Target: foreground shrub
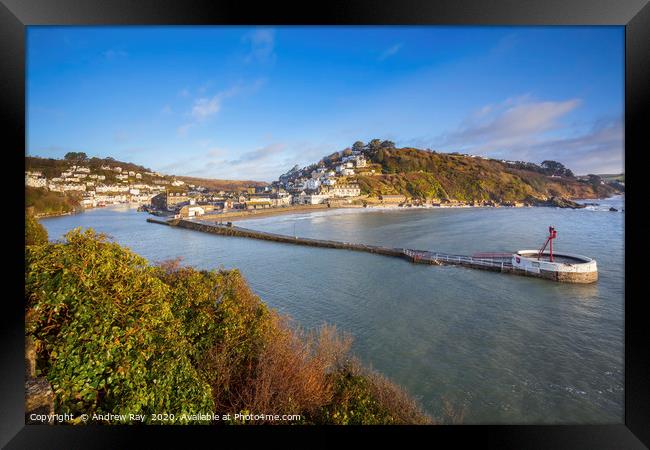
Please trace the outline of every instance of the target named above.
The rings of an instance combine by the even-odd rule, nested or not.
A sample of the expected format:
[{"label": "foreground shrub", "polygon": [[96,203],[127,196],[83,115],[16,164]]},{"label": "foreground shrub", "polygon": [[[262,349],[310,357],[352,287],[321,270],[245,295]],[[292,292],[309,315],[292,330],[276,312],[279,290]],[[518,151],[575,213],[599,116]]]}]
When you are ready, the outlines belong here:
[{"label": "foreground shrub", "polygon": [[25,217],[25,245],[32,245],[43,244],[48,242],[48,236],[47,232],[43,226],[31,213],[26,212]]},{"label": "foreground shrub", "polygon": [[26,207],[32,209],[35,216],[51,215],[55,215],[74,212],[80,208],[80,198],[78,193],[62,193],[50,191],[46,188],[38,188],[26,186],[25,193]]},{"label": "foreground shrub", "polygon": [[413,399],[402,389],[381,375],[377,373],[364,368],[355,360],[351,360],[331,376],[334,383],[334,395],[331,402],[322,409],[319,421],[326,423],[345,425],[411,424],[429,424],[433,423],[432,419],[424,413]]},{"label": "foreground shrub", "polygon": [[[349,354],[351,339],[326,326],[315,332],[305,332],[265,305],[250,289],[239,271],[199,271],[174,261],[151,267],[147,261],[90,230],[83,232],[77,229],[67,234],[65,242],[26,247],[26,332],[36,340],[38,371],[50,381],[55,392],[57,412],[83,413],[144,414],[149,422],[151,413],[175,414],[178,418],[183,413],[301,415],[296,423],[370,424],[425,423],[430,421],[401,389],[379,375],[365,370]],[[229,423],[251,423],[233,419]]]},{"label": "foreground shrub", "polygon": [[76,414],[88,413],[141,414],[194,412],[213,409],[209,386],[199,377],[188,356],[191,347],[182,334],[177,333],[181,323],[173,315],[167,297],[170,289],[157,278],[144,259],[92,232],[75,230],[66,235],[66,242],[30,248],[26,252],[26,295],[27,305],[26,332],[37,340],[37,367],[51,383],[55,393],[57,411]]}]

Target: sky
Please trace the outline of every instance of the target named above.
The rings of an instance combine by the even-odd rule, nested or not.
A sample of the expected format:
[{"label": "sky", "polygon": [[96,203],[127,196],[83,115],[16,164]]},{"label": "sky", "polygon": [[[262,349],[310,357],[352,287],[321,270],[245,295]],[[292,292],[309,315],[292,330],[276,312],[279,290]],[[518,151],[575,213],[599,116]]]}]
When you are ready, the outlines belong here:
[{"label": "sky", "polygon": [[308,165],[359,140],[388,139],[402,146],[475,154],[501,159],[540,162],[547,159],[558,160],[578,174],[624,172],[624,27],[611,26],[567,27],[374,26],[282,27],[196,26],[170,27],[91,27],[29,26],[27,32],[27,155],[60,158],[71,150],[131,162],[168,174],[214,178],[272,181],[295,165]]}]

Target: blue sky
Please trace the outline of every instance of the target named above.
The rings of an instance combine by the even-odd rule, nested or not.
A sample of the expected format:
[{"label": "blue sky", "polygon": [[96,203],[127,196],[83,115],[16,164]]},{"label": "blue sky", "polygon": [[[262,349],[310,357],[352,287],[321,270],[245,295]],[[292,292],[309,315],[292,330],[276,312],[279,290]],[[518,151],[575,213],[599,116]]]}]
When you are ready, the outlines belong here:
[{"label": "blue sky", "polygon": [[27,154],[48,157],[62,157],[67,151],[83,151],[92,156],[111,156],[169,174],[217,178],[272,180],[296,164],[307,165],[358,140],[391,139],[398,145],[537,162],[547,159],[559,160],[578,174],[623,172],[624,58],[624,27],[206,27],[29,27],[27,34]]}]

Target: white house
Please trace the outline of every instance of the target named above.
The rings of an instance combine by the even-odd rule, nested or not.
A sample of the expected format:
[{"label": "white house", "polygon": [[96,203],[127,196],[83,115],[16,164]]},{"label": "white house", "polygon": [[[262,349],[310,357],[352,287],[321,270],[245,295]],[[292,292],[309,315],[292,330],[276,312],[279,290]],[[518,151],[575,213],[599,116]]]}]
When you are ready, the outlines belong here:
[{"label": "white house", "polygon": [[64,184],[60,186],[63,191],[85,191],[87,187],[83,184]]},{"label": "white house", "polygon": [[354,197],[360,195],[360,189],[358,185],[354,185],[350,184],[351,185],[339,185],[332,187],[330,187],[327,191],[331,196],[336,197]]},{"label": "white house", "polygon": [[47,179],[40,176],[40,172],[26,172],[25,183],[27,186],[40,188],[47,187]]},{"label": "white house", "polygon": [[305,184],[306,189],[310,189],[314,190],[318,188],[320,186],[321,182],[319,179],[315,179],[314,178],[307,180],[307,182]]},{"label": "white house", "polygon": [[305,194],[304,191],[299,194],[300,195],[294,196],[294,204],[312,205],[325,203],[330,196],[326,194],[311,194],[313,195]]}]

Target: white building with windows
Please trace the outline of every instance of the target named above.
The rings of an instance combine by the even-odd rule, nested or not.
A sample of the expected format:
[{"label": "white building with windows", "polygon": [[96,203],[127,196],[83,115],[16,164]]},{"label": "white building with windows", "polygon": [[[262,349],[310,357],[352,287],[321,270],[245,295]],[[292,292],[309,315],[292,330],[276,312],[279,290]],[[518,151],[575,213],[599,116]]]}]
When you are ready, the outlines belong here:
[{"label": "white building with windows", "polygon": [[25,182],[26,186],[39,188],[43,188],[47,187],[47,179],[41,176],[42,174],[39,172],[26,172],[25,178]]},{"label": "white building with windows", "polygon": [[333,197],[355,197],[360,195],[360,189],[358,185],[347,184],[349,185],[336,185],[327,189],[328,194]]},{"label": "white building with windows", "polygon": [[300,205],[310,205],[321,204],[326,203],[330,196],[331,195],[325,194],[307,194],[303,191],[298,195],[293,196],[293,203]]},{"label": "white building with windows", "polygon": [[318,189],[321,183],[322,182],[318,179],[310,178],[305,184],[305,188],[313,190]]}]

